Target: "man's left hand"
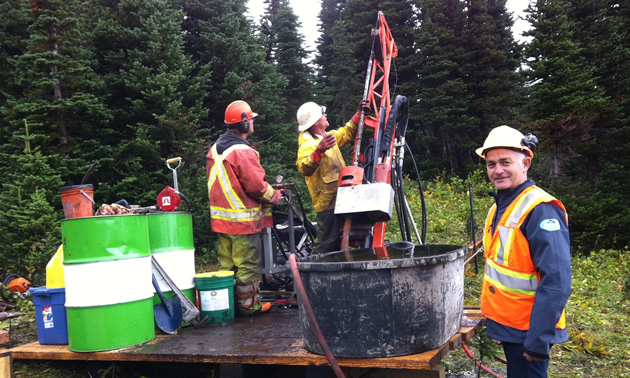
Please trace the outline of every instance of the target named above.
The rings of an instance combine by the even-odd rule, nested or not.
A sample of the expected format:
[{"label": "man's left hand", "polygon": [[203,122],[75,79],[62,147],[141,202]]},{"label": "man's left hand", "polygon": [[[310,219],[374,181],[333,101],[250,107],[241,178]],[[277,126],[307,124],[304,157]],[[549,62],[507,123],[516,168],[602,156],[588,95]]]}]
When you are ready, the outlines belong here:
[{"label": "man's left hand", "polygon": [[274,192],[274,194],[270,202],[273,205],[278,205],[284,192],[284,189],[276,189]]},{"label": "man's left hand", "polygon": [[368,115],[370,113],[371,109],[369,105],[369,100],[361,100],[358,107],[357,111],[353,117],[352,116],[352,120],[357,126],[360,121],[360,117],[362,109],[364,111],[364,115]]}]

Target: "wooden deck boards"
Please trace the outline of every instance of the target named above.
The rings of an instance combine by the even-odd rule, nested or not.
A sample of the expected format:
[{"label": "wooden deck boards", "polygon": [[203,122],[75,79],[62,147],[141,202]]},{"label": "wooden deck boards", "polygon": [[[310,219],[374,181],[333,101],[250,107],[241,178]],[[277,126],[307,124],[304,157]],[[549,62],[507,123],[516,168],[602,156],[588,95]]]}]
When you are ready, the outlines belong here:
[{"label": "wooden deck boards", "polygon": [[[324,356],[308,352],[304,347],[299,322],[297,309],[277,309],[268,314],[249,319],[236,319],[234,323],[223,325],[214,325],[199,329],[188,327],[181,329],[177,335],[158,334],[155,340],[139,345],[102,352],[70,352],[67,345],[40,345],[37,341],[10,349],[13,359],[64,360],[133,361],[203,363],[256,364],[266,365],[327,366],[328,362]],[[397,357],[377,358],[337,358],[339,365],[344,367],[365,368],[410,369],[427,370],[433,368],[450,350],[458,347],[473,336],[482,318],[478,310],[465,308],[460,330],[449,341],[439,348],[418,354]]]}]

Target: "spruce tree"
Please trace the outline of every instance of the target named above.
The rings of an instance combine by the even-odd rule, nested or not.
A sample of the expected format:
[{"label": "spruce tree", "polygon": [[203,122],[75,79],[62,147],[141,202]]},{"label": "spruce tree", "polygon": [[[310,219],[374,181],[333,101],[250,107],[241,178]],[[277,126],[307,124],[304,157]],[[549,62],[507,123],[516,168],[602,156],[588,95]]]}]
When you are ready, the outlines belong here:
[{"label": "spruce tree", "polygon": [[11,273],[18,274],[27,278],[37,285],[45,285],[45,265],[60,245],[61,239],[59,219],[61,214],[58,188],[63,184],[59,170],[54,167],[59,165],[58,156],[44,155],[41,148],[50,138],[46,135],[30,132],[27,121],[23,120],[22,128],[14,133],[10,141],[2,146],[0,157],[11,168],[3,172],[4,177],[0,199],[5,206],[0,217],[0,228],[3,232],[3,236],[0,240],[0,261],[2,265],[1,273]]},{"label": "spruce tree", "polygon": [[266,0],[267,8],[262,21],[261,29],[263,34],[266,48],[266,60],[276,65],[278,72],[286,77],[288,82],[283,92],[287,105],[283,122],[295,123],[296,111],[302,103],[313,99],[313,81],[312,70],[307,61],[309,51],[304,48],[304,38],[297,30],[300,24],[298,19],[289,4],[288,0]]},{"label": "spruce tree", "polygon": [[119,110],[111,124],[115,131],[108,142],[116,145],[116,149],[112,156],[101,161],[101,175],[107,180],[100,185],[103,201],[109,203],[124,199],[132,203],[143,205],[153,205],[158,193],[166,185],[172,185],[171,173],[165,166],[166,159],[178,156],[183,158],[186,165],[198,160],[203,147],[199,132],[199,120],[207,114],[202,104],[205,97],[204,76],[190,76],[195,67],[191,59],[184,54],[181,27],[184,16],[182,12],[171,8],[168,0],[155,0],[140,2],[124,0],[98,10],[96,15],[99,20],[92,34],[94,46],[99,52],[96,69],[105,79],[111,95],[108,99],[108,107]]},{"label": "spruce tree", "polygon": [[483,0],[467,0],[467,26],[463,36],[465,44],[467,61],[464,71],[464,77],[469,86],[471,97],[469,108],[470,113],[477,121],[477,128],[471,135],[470,143],[467,147],[473,157],[475,147],[482,144],[485,137],[491,129],[499,125],[506,124],[518,127],[515,123],[515,114],[520,99],[518,89],[521,84],[517,72],[520,65],[520,46],[514,40],[511,30],[513,22],[506,8],[506,0],[487,1]]},{"label": "spruce tree", "polygon": [[[57,222],[62,216],[58,187],[64,185],[77,184],[93,158],[108,153],[108,147],[95,141],[95,136],[106,130],[105,126],[110,116],[108,111],[96,93],[102,82],[89,66],[92,55],[83,36],[84,24],[82,2],[73,0],[63,1],[31,2],[33,7],[28,9],[18,6],[8,15],[14,15],[21,28],[27,25],[24,43],[14,43],[12,53],[5,58],[11,73],[6,77],[5,98],[0,107],[4,142],[0,147],[4,162],[0,171],[8,181],[3,183],[3,201],[13,197],[15,201],[1,217],[9,235],[5,241],[19,256],[19,264],[26,264],[29,270],[42,271],[47,260],[56,250],[60,236]],[[14,37],[22,37],[22,29],[16,28]],[[31,141],[32,147],[23,148],[24,141]],[[7,43],[17,42],[18,38],[7,38]],[[24,124],[28,123],[28,134]]]},{"label": "spruce tree", "polygon": [[416,37],[416,41],[419,57],[417,64],[418,81],[417,85],[418,119],[423,134],[421,139],[417,137],[415,149],[425,149],[433,161],[423,161],[424,171],[432,176],[437,175],[444,171],[463,173],[469,160],[471,146],[470,141],[475,139],[478,121],[470,111],[469,106],[472,99],[469,87],[462,70],[465,65],[466,51],[463,38],[466,22],[463,5],[459,0],[420,0],[415,2],[420,11],[419,16],[419,26]]},{"label": "spruce tree", "polygon": [[583,49],[574,37],[575,23],[568,17],[566,10],[570,8],[570,3],[562,0],[539,0],[536,5],[529,5],[527,18],[534,28],[527,34],[534,38],[525,49],[528,67],[526,71],[531,89],[531,95],[528,105],[532,117],[535,121],[532,127],[538,132],[543,144],[550,152],[549,175],[556,180],[563,176],[563,162],[577,158],[575,154],[588,139],[588,134],[597,120],[601,108],[606,100],[602,89],[596,85],[596,67],[583,57]]},{"label": "spruce tree", "polygon": [[[571,147],[578,157],[563,161],[563,172],[570,178],[562,188],[562,193],[570,202],[571,230],[575,236],[575,244],[585,251],[595,248],[619,248],[628,244],[630,235],[627,231],[630,226],[630,215],[624,210],[630,207],[629,199],[621,192],[609,188],[623,188],[630,185],[626,172],[630,164],[628,151],[630,136],[630,106],[627,101],[630,84],[630,35],[627,26],[630,21],[630,1],[587,0],[573,2],[567,16],[574,25],[572,39],[581,47],[581,57],[595,69],[594,77],[597,88],[604,91],[607,103],[599,108],[594,122],[589,123],[588,133],[581,136],[583,143]],[[566,125],[575,128],[576,121]]]}]

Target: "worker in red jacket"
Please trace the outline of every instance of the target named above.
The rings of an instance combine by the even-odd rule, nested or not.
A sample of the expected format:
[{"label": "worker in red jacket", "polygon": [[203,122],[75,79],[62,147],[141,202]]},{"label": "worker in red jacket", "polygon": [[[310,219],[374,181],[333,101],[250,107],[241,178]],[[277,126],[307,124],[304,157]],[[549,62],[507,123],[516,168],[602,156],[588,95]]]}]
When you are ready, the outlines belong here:
[{"label": "worker in red jacket", "polygon": [[486,161],[487,175],[497,190],[494,194],[496,202],[491,208],[487,216],[484,235],[485,269],[481,300],[481,310],[487,321],[487,335],[497,343],[503,346],[507,361],[507,374],[509,378],[522,378],[546,377],[551,347],[555,344],[566,342],[568,338],[564,309],[571,292],[571,269],[570,244],[567,212],[561,202],[537,186],[527,176],[538,140],[530,134],[526,137],[521,132],[508,126],[499,126],[491,131],[481,148],[475,151]]},{"label": "worker in red jacket", "polygon": [[270,303],[261,303],[259,297],[259,279],[261,267],[261,232],[263,228],[273,227],[270,204],[278,204],[283,190],[274,190],[265,179],[265,172],[259,161],[259,154],[246,139],[250,135],[254,132],[254,119],[257,115],[246,102],[238,100],[228,105],[225,114],[225,123],[228,129],[211,148],[207,156],[206,172],[210,206],[212,230],[218,234],[220,270],[230,270],[235,272],[237,305],[237,316],[245,317],[267,312],[271,307]]}]

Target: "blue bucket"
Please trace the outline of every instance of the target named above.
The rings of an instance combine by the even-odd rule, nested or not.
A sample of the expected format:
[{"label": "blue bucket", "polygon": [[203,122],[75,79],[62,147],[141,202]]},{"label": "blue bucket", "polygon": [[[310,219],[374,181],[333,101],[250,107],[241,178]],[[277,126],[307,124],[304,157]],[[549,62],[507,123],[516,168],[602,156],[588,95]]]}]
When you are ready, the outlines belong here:
[{"label": "blue bucket", "polygon": [[67,318],[65,305],[65,288],[55,288],[38,287],[28,289],[32,295],[34,303],[38,334],[38,339],[40,344],[60,345],[68,344],[68,337]]}]

